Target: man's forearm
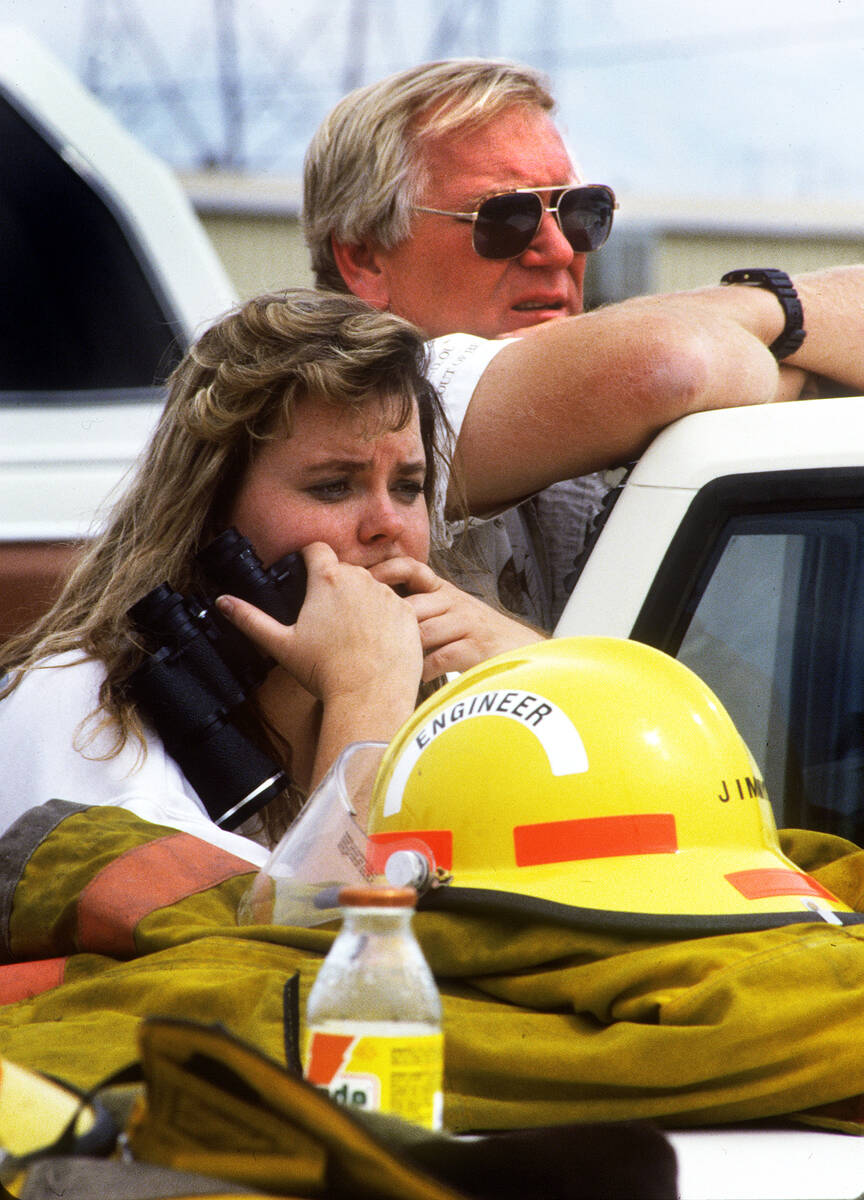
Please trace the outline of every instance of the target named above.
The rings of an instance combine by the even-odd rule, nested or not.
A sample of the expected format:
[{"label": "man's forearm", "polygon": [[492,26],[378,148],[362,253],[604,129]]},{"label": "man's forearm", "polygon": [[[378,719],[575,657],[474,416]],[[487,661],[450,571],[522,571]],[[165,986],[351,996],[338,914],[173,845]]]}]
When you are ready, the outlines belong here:
[{"label": "man's forearm", "polygon": [[[782,360],[788,365],[844,383],[857,390],[864,389],[864,265],[851,265],[800,274],[792,278],[802,306],[806,336],[800,349]],[[625,302],[629,304],[665,305],[681,302],[692,305],[694,311],[709,320],[713,318],[731,319],[768,347],[783,329],[785,316],[779,300],[767,289],[732,284]]]},{"label": "man's forearm", "polygon": [[[463,473],[471,509],[479,514],[563,479],[584,474],[637,457],[657,432],[674,419],[702,409],[770,401],[777,395],[778,365],[763,343],[736,320],[678,295],[629,301],[581,316],[551,322],[533,335],[505,347],[488,366],[474,392],[460,432],[456,460]],[[768,305],[763,323],[769,329],[773,313]]]},{"label": "man's forearm", "polygon": [[470,510],[481,514],[555,482],[636,457],[663,426],[690,412],[794,398],[809,371],[864,391],[864,268],[852,267],[800,276],[795,281],[802,299],[807,336],[803,346],[787,363],[801,371],[781,370],[768,348],[784,329],[785,315],[775,295],[766,290],[742,286],[717,286],[688,292],[635,298],[581,316],[555,321],[501,351],[483,374],[472,397],[459,438],[456,461],[465,476]]},{"label": "man's forearm", "polygon": [[864,266],[856,265],[800,275],[794,278],[804,311],[804,323],[807,336],[800,350],[787,360],[791,364],[848,386],[851,392],[864,392]]}]

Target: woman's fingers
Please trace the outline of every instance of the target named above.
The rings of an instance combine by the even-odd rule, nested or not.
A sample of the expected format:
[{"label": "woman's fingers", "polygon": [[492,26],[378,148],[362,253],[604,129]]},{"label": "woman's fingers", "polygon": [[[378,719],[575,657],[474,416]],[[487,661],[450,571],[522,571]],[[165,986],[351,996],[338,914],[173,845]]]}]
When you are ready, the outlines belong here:
[{"label": "woman's fingers", "polygon": [[383,585],[365,568],[340,562],[331,548],[323,543],[312,543],[303,550],[308,578],[306,596],[295,626],[284,626],[257,608],[233,596],[221,596],[217,602],[220,611],[308,690],[324,701],[341,694],[363,695],[365,703],[392,676],[394,688],[416,689],[422,670],[422,649],[416,616],[407,601],[399,597],[391,587]]},{"label": "woman's fingers", "polygon": [[378,581],[404,592],[417,620],[424,654],[424,679],[453,670],[463,671],[498,653],[543,639],[543,635],[437,575],[428,565],[406,558],[395,558],[375,565],[370,571]]},{"label": "woman's fingers", "polygon": [[284,625],[257,607],[238,597],[226,594],[218,597],[216,601],[216,607],[234,626],[277,662],[281,662],[290,648],[291,639],[295,636],[295,627]]},{"label": "woman's fingers", "polygon": [[412,558],[401,556],[385,560],[369,568],[369,572],[377,581],[390,587],[404,595],[409,595],[436,591],[444,582],[428,565]]}]

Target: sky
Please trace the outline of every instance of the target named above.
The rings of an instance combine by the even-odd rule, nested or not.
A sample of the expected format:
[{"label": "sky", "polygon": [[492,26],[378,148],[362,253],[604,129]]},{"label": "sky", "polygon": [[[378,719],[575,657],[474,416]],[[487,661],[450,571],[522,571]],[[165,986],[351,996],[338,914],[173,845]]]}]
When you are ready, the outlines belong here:
[{"label": "sky", "polygon": [[542,0],[189,0],[0,0],[0,24],[18,24],[34,33],[107,102],[122,122],[154,151],[180,169],[212,164],[265,173],[298,175],[306,142],[328,109],[351,87],[432,57],[477,54],[521,59],[547,71],[559,102],[559,119],[586,177],[611,183],[620,192],[864,202],[864,166],[859,129],[864,110],[864,0]]}]

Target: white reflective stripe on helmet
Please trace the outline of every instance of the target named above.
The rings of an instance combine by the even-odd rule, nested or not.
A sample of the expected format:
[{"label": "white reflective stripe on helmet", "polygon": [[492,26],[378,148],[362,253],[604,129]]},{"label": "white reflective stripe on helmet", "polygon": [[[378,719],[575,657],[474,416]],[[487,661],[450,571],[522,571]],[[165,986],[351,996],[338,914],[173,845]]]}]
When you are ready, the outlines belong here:
[{"label": "white reflective stripe on helmet", "polygon": [[588,759],[581,736],[568,715],[559,707],[547,699],[523,690],[503,688],[474,694],[461,699],[438,712],[413,736],[394,767],[383,805],[383,816],[392,816],[401,810],[404,787],[421,755],[437,736],[457,723],[488,716],[503,716],[518,722],[534,734],[544,749],[552,775],[561,776],[580,774],[588,770]]}]

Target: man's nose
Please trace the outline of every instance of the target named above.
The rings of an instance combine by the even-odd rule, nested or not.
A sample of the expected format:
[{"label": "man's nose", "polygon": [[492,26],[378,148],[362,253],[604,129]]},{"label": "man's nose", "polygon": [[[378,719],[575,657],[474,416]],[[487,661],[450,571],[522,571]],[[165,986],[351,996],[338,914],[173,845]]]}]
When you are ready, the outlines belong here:
[{"label": "man's nose", "polygon": [[559,269],[566,269],[574,259],[574,251],[561,230],[554,213],[544,212],[540,226],[529,246],[520,258],[521,265],[552,267]]}]

